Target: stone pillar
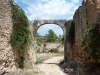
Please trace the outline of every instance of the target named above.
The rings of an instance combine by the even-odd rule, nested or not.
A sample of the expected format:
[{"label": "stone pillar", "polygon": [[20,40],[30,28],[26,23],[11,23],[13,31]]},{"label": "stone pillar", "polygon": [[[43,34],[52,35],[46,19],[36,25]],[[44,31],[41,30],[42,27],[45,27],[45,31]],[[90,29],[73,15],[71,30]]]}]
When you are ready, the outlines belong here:
[{"label": "stone pillar", "polygon": [[[36,60],[36,55],[35,51],[36,47],[37,46],[35,37],[33,35],[34,28],[32,22],[30,20],[29,23],[30,37],[31,41],[29,42],[32,42],[28,45],[27,50],[25,53],[25,57],[24,55],[25,59],[24,68],[29,69],[34,68],[34,63]],[[26,65],[31,65],[29,67]]]},{"label": "stone pillar", "polygon": [[67,57],[68,58],[67,45],[67,37],[66,30],[67,28],[66,27],[67,23],[65,23],[64,32],[64,62],[67,62],[68,61]]}]

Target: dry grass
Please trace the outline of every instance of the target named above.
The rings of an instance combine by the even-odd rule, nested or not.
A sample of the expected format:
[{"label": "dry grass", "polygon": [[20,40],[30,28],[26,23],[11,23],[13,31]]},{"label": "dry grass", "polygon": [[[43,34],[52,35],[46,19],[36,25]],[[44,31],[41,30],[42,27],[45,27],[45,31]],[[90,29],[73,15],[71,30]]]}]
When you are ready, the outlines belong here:
[{"label": "dry grass", "polygon": [[53,57],[60,56],[64,56],[64,53],[37,53],[36,56],[36,60],[35,64],[40,64],[45,60],[49,59]]},{"label": "dry grass", "polygon": [[[25,65],[25,69],[28,70],[28,69],[32,69],[33,71],[29,71],[28,73],[28,71],[26,72],[22,70],[19,72],[14,72],[3,74],[6,75],[37,75],[39,73],[37,72],[39,70],[38,69],[36,65],[34,64],[35,67],[33,68],[31,64],[33,64],[31,62],[27,62]],[[38,53],[36,54],[37,64],[39,64],[43,62],[43,61],[49,59],[53,57],[59,56],[63,56],[65,54],[63,53]],[[34,71],[36,68],[37,70],[37,71],[35,71]]]}]

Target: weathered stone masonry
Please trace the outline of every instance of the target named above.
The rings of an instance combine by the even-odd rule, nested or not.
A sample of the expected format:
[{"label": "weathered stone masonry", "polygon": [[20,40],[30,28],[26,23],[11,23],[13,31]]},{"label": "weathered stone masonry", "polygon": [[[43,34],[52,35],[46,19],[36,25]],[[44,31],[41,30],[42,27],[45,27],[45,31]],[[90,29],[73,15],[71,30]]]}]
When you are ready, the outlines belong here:
[{"label": "weathered stone masonry", "polygon": [[14,66],[18,64],[15,63],[15,59],[13,50],[11,46],[10,39],[10,35],[12,31],[12,25],[13,27],[12,21],[11,14],[12,16],[11,12],[11,8],[9,2],[9,0],[0,0],[0,67],[1,65],[3,69],[3,67],[8,68],[15,68],[13,69],[17,68]]},{"label": "weathered stone masonry", "polygon": [[77,64],[83,64],[85,60],[85,56],[86,58],[88,54],[87,54],[83,52],[81,46],[80,48],[80,43],[79,43],[82,37],[81,38],[81,34],[85,29],[90,28],[86,25],[93,21],[93,19],[97,19],[99,15],[98,15],[100,8],[100,0],[83,0],[82,5],[83,6],[79,6],[79,7],[76,11],[73,17],[73,20],[75,24],[75,42],[71,51],[71,52],[74,54],[69,57],[69,58],[74,60]]},{"label": "weathered stone masonry", "polygon": [[[9,71],[9,69],[13,69],[13,70],[18,68],[19,66],[20,65],[16,62],[20,61],[18,59],[18,57],[16,52],[13,48],[13,46],[10,41],[10,34],[11,36],[13,26],[12,17],[10,2],[10,0],[0,0],[0,74],[2,70],[3,71],[4,71],[6,67]],[[25,55],[25,63],[30,62],[32,63],[30,64],[34,63],[35,59],[35,53],[34,49],[35,50],[37,46],[36,44],[36,40],[34,39],[33,32],[33,27],[31,22],[29,22],[30,26],[29,25],[29,29],[31,33],[30,37],[31,41],[31,43],[29,47],[27,47],[27,51]]]}]

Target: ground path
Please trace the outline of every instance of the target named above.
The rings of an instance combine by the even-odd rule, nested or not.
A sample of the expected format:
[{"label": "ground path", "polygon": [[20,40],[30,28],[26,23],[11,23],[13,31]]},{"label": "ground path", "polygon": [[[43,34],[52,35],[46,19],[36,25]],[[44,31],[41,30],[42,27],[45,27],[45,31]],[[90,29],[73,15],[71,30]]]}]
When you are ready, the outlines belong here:
[{"label": "ground path", "polygon": [[58,65],[59,64],[61,60],[63,60],[64,57],[60,56],[56,56],[58,57],[54,57],[44,61],[42,64],[37,65],[37,66],[40,72],[36,75],[69,75],[67,74],[66,74],[62,71]]}]

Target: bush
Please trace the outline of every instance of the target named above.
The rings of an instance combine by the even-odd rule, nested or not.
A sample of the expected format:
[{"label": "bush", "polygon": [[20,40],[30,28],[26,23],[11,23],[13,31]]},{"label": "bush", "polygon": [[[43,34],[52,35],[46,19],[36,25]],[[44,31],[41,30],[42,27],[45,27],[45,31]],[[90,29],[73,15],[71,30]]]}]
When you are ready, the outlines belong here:
[{"label": "bush", "polygon": [[38,44],[36,45],[41,46],[41,43],[39,42],[36,43]]},{"label": "bush", "polygon": [[58,53],[60,51],[56,48],[54,48],[49,51],[52,53]]},{"label": "bush", "polygon": [[46,34],[47,42],[55,42],[57,38],[57,36],[54,32],[54,31],[50,29],[48,32],[47,36]]}]

